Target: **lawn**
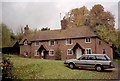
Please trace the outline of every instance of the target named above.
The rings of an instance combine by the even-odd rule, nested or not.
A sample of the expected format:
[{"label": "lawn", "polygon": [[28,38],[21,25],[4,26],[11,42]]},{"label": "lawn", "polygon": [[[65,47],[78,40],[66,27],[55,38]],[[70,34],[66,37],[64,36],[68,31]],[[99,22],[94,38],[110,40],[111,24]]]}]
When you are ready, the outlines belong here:
[{"label": "lawn", "polygon": [[23,58],[16,55],[8,55],[10,56],[6,56],[9,58],[10,58],[10,59],[13,64],[15,68],[14,70],[15,70],[14,74],[18,75],[17,78],[20,79],[115,79],[113,78],[117,77],[117,73],[118,73],[117,69],[109,70],[108,70],[101,72],[94,71],[94,69],[70,69],[64,65],[64,61],[52,60],[41,59],[27,58]]}]

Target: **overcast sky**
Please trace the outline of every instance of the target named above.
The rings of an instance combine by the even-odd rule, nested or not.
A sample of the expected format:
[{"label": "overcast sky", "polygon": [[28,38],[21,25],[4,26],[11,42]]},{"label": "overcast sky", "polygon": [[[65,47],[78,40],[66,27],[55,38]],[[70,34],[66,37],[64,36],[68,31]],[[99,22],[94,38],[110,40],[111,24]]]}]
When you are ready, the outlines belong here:
[{"label": "overcast sky", "polygon": [[[6,24],[8,27],[12,29],[14,33],[15,33],[19,32],[20,28],[21,27],[25,27],[26,24],[28,24],[31,29],[37,28],[40,29],[43,27],[48,27],[53,30],[54,29],[59,29],[61,28],[60,24],[60,20],[62,19],[64,15],[72,9],[77,8],[81,8],[79,7],[86,6],[89,10],[96,4],[102,4],[105,9],[105,11],[109,11],[114,15],[115,19],[115,27],[117,30],[118,26],[118,0],[109,1],[107,0],[101,0],[98,2],[93,2],[89,2],[86,0],[83,1],[85,2],[78,0],[64,0],[60,1],[54,0],[33,0],[23,0],[19,1],[15,0],[5,0],[0,3],[0,8],[2,8],[0,12],[1,13],[2,11],[2,15],[0,15],[0,19],[2,16],[2,22]],[[61,12],[61,16],[60,18],[60,14]]]}]

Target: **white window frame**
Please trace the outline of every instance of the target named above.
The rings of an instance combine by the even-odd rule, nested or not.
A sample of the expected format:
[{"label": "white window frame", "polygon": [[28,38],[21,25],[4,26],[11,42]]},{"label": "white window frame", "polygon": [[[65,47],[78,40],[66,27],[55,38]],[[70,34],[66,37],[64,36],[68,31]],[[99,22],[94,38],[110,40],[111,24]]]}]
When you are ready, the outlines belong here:
[{"label": "white window frame", "polygon": [[92,49],[91,48],[87,48],[86,47],[85,52],[87,55],[87,50],[91,50],[91,55],[92,53]]},{"label": "white window frame", "polygon": [[104,55],[103,50],[105,50],[105,55],[106,53],[106,49],[102,49],[102,55],[103,53]]},{"label": "white window frame", "polygon": [[35,52],[34,56],[39,56],[37,50],[35,50]]},{"label": "white window frame", "polygon": [[24,45],[28,45],[28,41],[26,39],[24,42]]},{"label": "white window frame", "polygon": [[[49,46],[54,46],[55,45],[55,41],[54,40],[50,40],[49,42]],[[51,45],[51,41],[54,41],[54,45]]]},{"label": "white window frame", "polygon": [[55,54],[52,55],[51,52],[51,51],[55,52],[53,51],[55,50],[49,50],[49,56],[55,56],[53,55]]},{"label": "white window frame", "polygon": [[73,55],[73,52],[72,54],[68,54],[68,51],[71,50],[72,52],[72,49],[67,49],[67,55]]},{"label": "white window frame", "polygon": [[[73,43],[72,39],[66,39],[66,45],[72,45],[72,41]],[[68,44],[68,40],[71,40],[71,44]]]},{"label": "white window frame", "polygon": [[[36,41],[35,42],[35,47],[36,45],[37,47],[39,45],[39,41],[38,41]],[[38,42],[38,44],[38,45],[37,44],[37,42]]]},{"label": "white window frame", "polygon": [[[86,37],[85,39],[85,43],[91,43],[91,38],[89,37]],[[86,42],[87,38],[90,38],[90,42],[87,42],[87,40]]]},{"label": "white window frame", "polygon": [[[25,52],[24,51],[24,56],[29,56],[28,55],[28,52]],[[27,55],[25,54],[27,53]]]}]

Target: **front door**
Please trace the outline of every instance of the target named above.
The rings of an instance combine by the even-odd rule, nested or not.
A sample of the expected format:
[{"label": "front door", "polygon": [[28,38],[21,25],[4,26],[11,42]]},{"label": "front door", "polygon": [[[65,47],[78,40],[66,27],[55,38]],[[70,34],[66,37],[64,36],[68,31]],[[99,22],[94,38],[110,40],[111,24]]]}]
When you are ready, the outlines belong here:
[{"label": "front door", "polygon": [[41,53],[42,59],[45,59],[45,55],[43,50]]},{"label": "front door", "polygon": [[78,60],[79,56],[80,58],[82,54],[81,49],[76,49],[76,57]]}]

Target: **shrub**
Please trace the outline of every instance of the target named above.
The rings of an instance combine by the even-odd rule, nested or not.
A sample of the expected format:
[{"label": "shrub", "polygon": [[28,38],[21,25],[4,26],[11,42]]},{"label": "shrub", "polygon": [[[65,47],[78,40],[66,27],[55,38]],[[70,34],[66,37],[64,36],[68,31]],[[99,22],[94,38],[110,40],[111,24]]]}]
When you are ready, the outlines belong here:
[{"label": "shrub", "polygon": [[8,59],[4,56],[2,56],[2,61],[1,65],[3,66],[1,66],[2,72],[2,80],[4,81],[5,80],[9,80],[16,79],[16,75],[14,74],[13,73],[14,70],[12,69],[14,68],[13,65],[9,59]]},{"label": "shrub", "polygon": [[55,54],[55,60],[61,60],[61,52],[59,48],[57,48]]}]

